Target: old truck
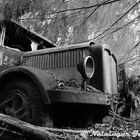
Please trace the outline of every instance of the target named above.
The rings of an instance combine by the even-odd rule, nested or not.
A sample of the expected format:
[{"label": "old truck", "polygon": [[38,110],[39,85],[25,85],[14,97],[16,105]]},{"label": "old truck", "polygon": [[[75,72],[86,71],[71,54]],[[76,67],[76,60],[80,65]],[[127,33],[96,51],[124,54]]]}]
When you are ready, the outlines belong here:
[{"label": "old truck", "polygon": [[[0,50],[0,112],[36,125],[53,127],[54,126],[81,127],[89,125],[90,123],[99,122],[108,114],[110,107],[109,98],[114,95],[119,95],[118,85],[117,62],[115,57],[107,45],[101,45],[90,42],[78,44],[63,46],[61,47],[53,44],[47,39],[36,33],[30,31],[13,21],[4,20],[0,22],[0,45],[1,43]],[[37,50],[31,50],[34,45]]]}]

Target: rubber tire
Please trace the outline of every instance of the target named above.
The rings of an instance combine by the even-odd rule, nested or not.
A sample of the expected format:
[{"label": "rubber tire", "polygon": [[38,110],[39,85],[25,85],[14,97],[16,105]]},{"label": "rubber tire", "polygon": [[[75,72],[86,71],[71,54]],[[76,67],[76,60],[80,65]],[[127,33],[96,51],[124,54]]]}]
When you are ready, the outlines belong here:
[{"label": "rubber tire", "polygon": [[0,97],[0,99],[2,99],[4,100],[0,100],[0,102],[5,100],[4,99],[12,92],[10,91],[17,90],[17,89],[23,92],[28,101],[30,109],[30,117],[31,115],[30,121],[26,120],[25,121],[35,125],[43,126],[47,126],[52,127],[52,123],[50,117],[51,116],[44,111],[44,106],[40,96],[40,93],[36,85],[32,84],[34,83],[29,80],[30,79],[24,78],[21,78],[17,79],[10,81],[6,87],[4,88]]}]

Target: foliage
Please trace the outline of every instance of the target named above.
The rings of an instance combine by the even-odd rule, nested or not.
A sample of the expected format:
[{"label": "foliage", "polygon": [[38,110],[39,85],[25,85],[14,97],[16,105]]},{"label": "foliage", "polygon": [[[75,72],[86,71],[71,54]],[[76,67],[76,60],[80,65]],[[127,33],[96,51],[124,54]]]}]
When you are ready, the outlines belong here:
[{"label": "foliage", "polygon": [[140,54],[139,51],[139,43],[140,45],[139,36],[140,36],[139,31],[139,15],[140,11],[139,0],[78,0],[33,0],[0,0],[0,8],[1,18],[8,19],[12,19],[16,20],[29,29],[37,32],[46,37],[50,40],[55,44],[60,45],[80,43],[87,41],[93,41],[99,43],[105,43],[109,45],[117,57],[119,63],[124,62],[127,67],[131,67],[131,69],[139,65],[139,58],[135,64],[135,60],[131,61],[131,59],[138,58]]}]

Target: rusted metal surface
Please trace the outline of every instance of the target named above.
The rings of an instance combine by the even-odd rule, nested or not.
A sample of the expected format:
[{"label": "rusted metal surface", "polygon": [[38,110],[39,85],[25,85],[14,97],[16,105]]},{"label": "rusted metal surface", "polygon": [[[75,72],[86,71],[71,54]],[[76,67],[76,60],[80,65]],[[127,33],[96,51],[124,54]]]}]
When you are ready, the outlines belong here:
[{"label": "rusted metal surface", "polygon": [[93,93],[84,91],[68,90],[61,90],[59,89],[55,90],[51,89],[53,90],[48,90],[48,93],[50,98],[52,102],[57,102],[72,103],[77,103],[92,104],[98,104],[107,105],[107,95],[103,94]]},{"label": "rusted metal surface", "polygon": [[95,64],[95,71],[94,75],[91,79],[90,84],[94,87],[98,89],[104,91],[102,92],[107,92],[111,94],[118,93],[117,84],[117,64],[116,60],[114,56],[111,52],[111,51],[107,45],[97,45],[95,44],[90,47],[91,55],[93,57]]},{"label": "rusted metal surface", "polygon": [[[3,47],[0,47],[0,70],[2,70],[0,76],[0,93],[7,83],[8,79],[13,79],[17,77],[25,77],[33,82],[34,86],[37,87],[42,99],[41,101],[46,105],[44,109],[47,110],[47,105],[53,106],[56,113],[53,117],[56,116],[58,110],[58,114],[60,114],[60,109],[64,115],[64,119],[72,118],[70,113],[73,112],[73,108],[77,108],[74,110],[78,113],[75,116],[85,115],[85,119],[92,117],[94,120],[93,116],[95,113],[95,117],[103,117],[98,115],[98,108],[103,115],[104,116],[107,112],[103,109],[107,107],[111,104],[110,99],[111,95],[117,92],[117,71],[116,67],[117,63],[115,58],[108,47],[104,45],[97,45],[93,43],[85,43],[72,45],[61,47],[57,47],[44,38],[35,33],[29,31],[15,22],[3,21],[4,29],[6,26],[6,36],[4,42]],[[95,71],[93,75],[85,78],[80,70],[78,73],[77,66],[86,58],[91,58],[92,62],[95,62],[95,68],[93,64],[90,69],[94,67]],[[37,50],[31,51],[31,43],[35,43],[47,49]],[[7,48],[6,46],[13,48],[15,47],[22,47],[24,52],[19,51],[14,49]],[[85,72],[88,68],[84,65],[82,68]],[[65,115],[65,108],[69,110]],[[81,117],[79,122],[83,123]],[[65,105],[63,109],[63,104],[67,104],[67,107]],[[59,104],[59,108],[55,107]],[[61,118],[62,122],[64,120]],[[95,107],[93,110],[93,106]]]},{"label": "rusted metal surface", "polygon": [[[26,66],[30,66],[45,70],[48,69],[52,69],[65,68],[77,66],[77,65],[85,56],[85,52],[88,48],[88,46],[84,48],[75,49],[71,50],[70,51],[66,50],[59,52],[57,50],[54,52],[47,52],[47,49],[45,54],[43,51],[43,54],[26,56],[26,54],[22,57],[25,59],[27,59],[24,65]],[[34,63],[35,62],[37,63]]]},{"label": "rusted metal surface", "polygon": [[[57,90],[47,90],[50,89],[50,84],[54,85],[57,82],[52,83],[50,82],[57,79],[50,76],[50,72],[49,74],[48,71],[55,74],[56,77],[61,77],[64,82],[73,79],[77,80],[81,85],[83,81],[81,74],[77,71],[77,65],[87,56],[91,56],[95,62],[95,72],[93,76],[89,80],[89,85],[103,92],[111,93],[117,93],[117,78],[116,63],[115,58],[107,46],[103,45],[97,45],[95,44],[91,45],[88,43],[79,44],[62,47],[57,47],[44,38],[27,30],[23,27],[16,23],[17,22],[3,21],[6,28],[6,36],[9,37],[9,42],[6,39],[5,42],[8,45],[20,45],[28,50],[29,49],[25,47],[30,47],[32,40],[35,41],[41,45],[43,43],[48,49],[34,51],[24,52],[25,53],[15,50],[9,49],[5,47],[0,47],[0,65],[9,66],[13,66],[20,65],[22,66],[18,68],[13,72],[17,72],[23,68],[23,73],[29,76],[29,74],[34,75],[31,79],[35,82],[34,78],[40,83],[40,87],[43,87],[44,95],[50,103],[50,100],[48,98],[48,92],[52,101],[80,103],[105,104],[106,99],[105,94],[99,94],[95,92],[91,92],[72,90],[63,90],[65,89],[60,90],[56,89]],[[17,36],[13,39],[12,33]],[[37,74],[41,74],[38,77]]]},{"label": "rusted metal surface", "polygon": [[0,46],[0,67],[4,65],[7,66],[14,66],[20,64],[20,61],[21,55],[24,53],[19,51],[18,50],[9,48],[5,46]]},{"label": "rusted metal surface", "polygon": [[9,81],[9,76],[11,80],[12,79],[16,79],[18,75],[18,77],[23,77],[28,78],[32,81],[34,82],[34,83],[38,88],[41,94],[42,98],[42,100],[43,100],[45,104],[49,104],[50,102],[50,100],[48,96],[47,90],[52,86],[56,86],[57,84],[55,78],[54,80],[50,74],[45,72],[41,70],[30,67],[20,66],[15,66],[17,67],[12,67],[5,70],[0,74],[0,92],[4,86],[5,87],[6,83],[7,85],[7,78]]},{"label": "rusted metal surface", "polygon": [[61,77],[64,81],[67,81],[74,78],[75,79],[79,80],[80,83],[82,78],[81,75],[77,70],[77,66],[79,62],[83,60],[85,56],[89,54],[88,48],[90,47],[88,46],[86,46],[87,44],[86,45],[81,47],[79,45],[79,49],[77,46],[76,49],[72,46],[70,46],[67,48],[61,48],[61,52],[59,46],[58,48],[54,48],[50,49],[40,50],[37,54],[37,51],[35,56],[33,52],[29,53],[29,52],[24,54],[23,59],[22,61],[24,66],[34,67],[43,70],[48,71],[48,70],[54,73],[57,77]]}]

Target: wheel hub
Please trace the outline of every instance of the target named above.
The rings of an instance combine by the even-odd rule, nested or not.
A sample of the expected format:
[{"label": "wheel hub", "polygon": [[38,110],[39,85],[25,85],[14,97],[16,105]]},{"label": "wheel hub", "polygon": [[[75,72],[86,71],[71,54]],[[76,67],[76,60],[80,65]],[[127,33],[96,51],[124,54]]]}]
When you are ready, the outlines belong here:
[{"label": "wheel hub", "polygon": [[28,123],[29,121],[30,109],[28,101],[24,94],[20,91],[19,90],[15,90],[11,92],[10,92],[9,96],[0,104],[0,109],[2,113],[12,116],[12,117],[27,121]]}]

